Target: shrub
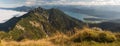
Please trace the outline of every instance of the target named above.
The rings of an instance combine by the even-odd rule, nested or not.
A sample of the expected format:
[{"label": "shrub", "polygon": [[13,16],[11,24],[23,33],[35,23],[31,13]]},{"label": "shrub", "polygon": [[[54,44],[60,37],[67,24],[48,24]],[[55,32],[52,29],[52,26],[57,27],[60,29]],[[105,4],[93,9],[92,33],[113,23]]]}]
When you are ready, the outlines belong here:
[{"label": "shrub", "polygon": [[120,33],[114,33],[117,40],[118,41],[120,41]]},{"label": "shrub", "polygon": [[79,31],[71,37],[71,40],[75,42],[89,41],[93,41],[102,42],[112,42],[116,40],[116,38],[114,34],[110,32],[106,31],[100,31],[102,30],[98,31],[97,29],[97,31],[94,29],[85,28],[85,29]]},{"label": "shrub", "polygon": [[8,39],[9,35],[5,32],[4,31],[0,31],[0,39]]},{"label": "shrub", "polygon": [[99,33],[99,37],[98,37],[97,41],[102,42],[112,42],[116,40],[116,39],[115,35],[110,32],[101,32],[103,33]]}]

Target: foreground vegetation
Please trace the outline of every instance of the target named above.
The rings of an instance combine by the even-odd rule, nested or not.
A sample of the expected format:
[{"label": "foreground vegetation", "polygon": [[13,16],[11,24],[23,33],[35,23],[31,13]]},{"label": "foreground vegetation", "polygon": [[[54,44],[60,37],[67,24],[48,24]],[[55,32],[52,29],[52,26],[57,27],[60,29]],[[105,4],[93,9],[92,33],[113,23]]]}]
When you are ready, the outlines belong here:
[{"label": "foreground vegetation", "polygon": [[6,41],[1,41],[1,42],[0,46],[119,46],[120,44],[120,42],[117,41],[109,43],[101,43],[93,41],[85,41],[78,43],[71,42],[67,43],[55,43],[51,41],[47,40],[27,40],[25,41],[18,42],[14,41],[8,41],[10,42]]},{"label": "foreground vegetation", "polygon": [[[16,41],[8,39],[1,39],[0,46],[119,46],[120,44],[120,34],[118,33],[113,33],[109,31],[102,30],[98,28],[85,28],[81,30],[79,29],[75,29],[75,34],[70,34],[72,33],[65,34],[58,32],[54,34],[54,35],[50,37],[46,37],[38,40],[32,40],[24,39],[20,41]],[[0,37],[3,38],[5,37],[7,33],[5,35],[5,32],[1,32],[0,34],[2,35]]]}]

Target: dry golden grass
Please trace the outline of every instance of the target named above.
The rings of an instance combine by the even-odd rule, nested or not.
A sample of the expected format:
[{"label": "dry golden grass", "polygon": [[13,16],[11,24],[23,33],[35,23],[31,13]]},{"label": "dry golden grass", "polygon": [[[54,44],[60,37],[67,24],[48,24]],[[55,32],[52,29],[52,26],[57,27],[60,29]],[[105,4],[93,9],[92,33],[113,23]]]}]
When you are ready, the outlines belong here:
[{"label": "dry golden grass", "polygon": [[47,40],[35,40],[37,41],[33,40],[28,40],[19,42],[13,41],[6,41],[2,40],[0,46],[58,46],[56,45],[55,45],[51,42]]},{"label": "dry golden grass", "polygon": [[56,34],[50,37],[46,38],[45,38],[38,40],[30,40],[26,39],[19,42],[15,41],[11,41],[1,40],[0,46],[65,46],[65,44],[67,44],[69,40],[69,37],[68,37],[62,33],[54,33]]},{"label": "dry golden grass", "polygon": [[[100,29],[96,28],[91,28],[93,29],[89,28],[85,28],[83,29],[79,30],[81,29],[76,29],[76,33],[74,35],[68,36],[65,34],[58,32],[53,35],[53,36],[45,38],[38,40],[26,40],[28,39],[24,40],[23,40],[19,42],[15,41],[11,41],[1,40],[0,45],[1,46],[119,46],[120,45],[120,41],[117,41],[116,38],[120,39],[120,37],[119,33],[113,33],[109,31],[104,31]],[[98,40],[105,41],[111,41],[112,39],[112,42],[98,42],[100,41]],[[81,40],[83,41],[78,42],[74,42],[74,40],[78,40],[76,41]],[[97,39],[98,41],[96,41]]]}]

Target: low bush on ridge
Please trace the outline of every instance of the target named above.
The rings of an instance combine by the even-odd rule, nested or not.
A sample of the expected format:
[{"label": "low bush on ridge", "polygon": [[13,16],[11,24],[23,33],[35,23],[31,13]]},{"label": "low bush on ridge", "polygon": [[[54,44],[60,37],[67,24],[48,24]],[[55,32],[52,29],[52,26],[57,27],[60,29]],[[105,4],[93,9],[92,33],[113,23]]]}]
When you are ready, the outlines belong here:
[{"label": "low bush on ridge", "polygon": [[103,42],[112,42],[116,40],[116,36],[111,32],[107,31],[103,31],[94,29],[84,28],[84,29],[79,31],[74,35],[71,37],[71,40],[75,42],[89,41]]}]

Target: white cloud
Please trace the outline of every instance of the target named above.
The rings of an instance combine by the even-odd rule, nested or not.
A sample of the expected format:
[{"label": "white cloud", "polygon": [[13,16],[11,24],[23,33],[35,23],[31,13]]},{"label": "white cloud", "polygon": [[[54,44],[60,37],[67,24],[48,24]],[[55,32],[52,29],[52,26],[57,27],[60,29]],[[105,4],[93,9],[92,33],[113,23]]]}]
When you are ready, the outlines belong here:
[{"label": "white cloud", "polygon": [[120,5],[120,0],[28,0],[24,3],[29,6],[32,5]]},{"label": "white cloud", "polygon": [[[34,4],[38,1],[36,0],[26,0],[25,5],[29,6],[34,5],[36,5]],[[40,1],[41,0],[39,0],[39,1]]]},{"label": "white cloud", "polygon": [[85,2],[73,2],[69,4],[78,5],[120,5],[120,3],[118,3],[114,1],[104,1],[100,0],[102,1],[97,1]]},{"label": "white cloud", "polygon": [[6,10],[0,9],[0,15],[1,13],[0,18],[0,23],[4,23],[10,19],[14,17],[18,17],[23,16],[21,15],[28,13],[26,12],[21,12],[9,10]]}]

